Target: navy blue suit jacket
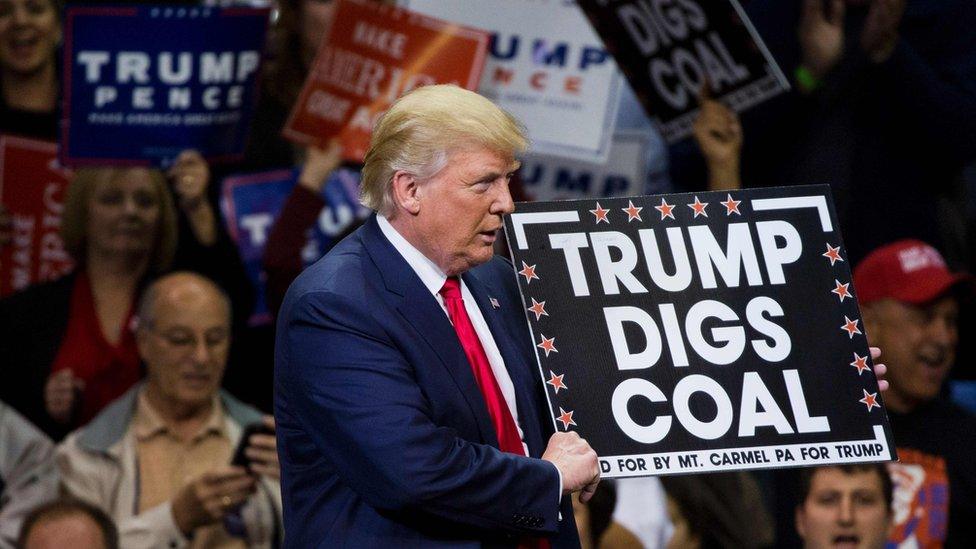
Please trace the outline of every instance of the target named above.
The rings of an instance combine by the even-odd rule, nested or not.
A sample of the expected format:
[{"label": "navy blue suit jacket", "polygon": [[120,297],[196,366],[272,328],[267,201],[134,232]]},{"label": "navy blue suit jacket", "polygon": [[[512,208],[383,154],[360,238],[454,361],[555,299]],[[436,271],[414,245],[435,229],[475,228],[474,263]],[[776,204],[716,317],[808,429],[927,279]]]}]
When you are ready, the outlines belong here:
[{"label": "navy blue suit jacket", "polygon": [[[514,546],[521,535],[549,536],[554,547],[572,547],[579,543],[568,496],[560,501],[558,473],[551,463],[501,452],[484,400],[453,328],[444,311],[371,217],[366,224],[306,271],[291,285],[279,314],[275,366],[275,412],[282,479],[287,547],[453,547]],[[515,386],[520,424],[531,456],[539,458],[554,428],[546,413],[545,398],[511,264],[497,258],[462,275],[483,313]],[[498,299],[499,309],[490,305],[490,298]]]}]

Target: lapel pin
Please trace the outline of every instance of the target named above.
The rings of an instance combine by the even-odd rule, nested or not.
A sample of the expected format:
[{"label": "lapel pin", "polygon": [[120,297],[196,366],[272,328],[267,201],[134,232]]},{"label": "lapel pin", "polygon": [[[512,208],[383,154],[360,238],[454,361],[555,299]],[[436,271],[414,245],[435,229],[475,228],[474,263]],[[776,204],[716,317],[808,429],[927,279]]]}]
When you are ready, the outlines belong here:
[{"label": "lapel pin", "polygon": [[501,306],[499,302],[496,298],[490,297],[489,300],[493,308],[497,309]]}]

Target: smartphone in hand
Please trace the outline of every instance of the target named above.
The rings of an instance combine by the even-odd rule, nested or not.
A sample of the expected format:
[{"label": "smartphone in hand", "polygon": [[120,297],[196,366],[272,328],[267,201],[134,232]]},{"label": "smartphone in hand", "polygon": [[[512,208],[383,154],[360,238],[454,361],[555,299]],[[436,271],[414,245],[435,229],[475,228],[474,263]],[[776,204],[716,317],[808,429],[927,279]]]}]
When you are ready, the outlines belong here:
[{"label": "smartphone in hand", "polygon": [[250,461],[246,455],[245,451],[249,444],[250,439],[252,435],[259,434],[275,435],[275,431],[263,423],[257,422],[246,426],[238,444],[235,450],[231,461],[231,465],[244,467],[250,470]]}]

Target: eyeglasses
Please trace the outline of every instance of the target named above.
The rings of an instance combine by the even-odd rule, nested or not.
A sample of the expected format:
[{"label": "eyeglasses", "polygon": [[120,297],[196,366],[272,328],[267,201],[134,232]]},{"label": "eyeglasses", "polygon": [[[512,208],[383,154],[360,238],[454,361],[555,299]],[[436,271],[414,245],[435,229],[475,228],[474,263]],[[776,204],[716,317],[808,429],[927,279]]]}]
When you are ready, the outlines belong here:
[{"label": "eyeglasses", "polygon": [[[159,338],[168,346],[179,352],[189,352],[199,346],[201,338],[191,332],[192,331],[181,329],[172,329],[164,331],[160,331],[154,327],[148,325],[146,329]],[[224,328],[213,328],[205,332],[202,336],[202,340],[208,350],[214,350],[227,344],[230,338],[228,331]]]}]

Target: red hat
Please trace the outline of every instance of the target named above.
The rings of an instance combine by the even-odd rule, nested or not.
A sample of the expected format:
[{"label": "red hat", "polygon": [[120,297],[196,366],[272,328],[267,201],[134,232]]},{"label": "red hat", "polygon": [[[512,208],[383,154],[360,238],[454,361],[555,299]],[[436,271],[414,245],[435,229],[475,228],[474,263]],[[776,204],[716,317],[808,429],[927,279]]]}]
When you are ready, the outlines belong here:
[{"label": "red hat", "polygon": [[918,305],[927,303],[943,295],[956,287],[964,287],[967,292],[972,292],[974,279],[968,274],[950,272],[941,254],[933,247],[921,241],[905,239],[877,248],[858,264],[853,274],[858,300],[862,305],[885,298],[892,298],[902,302]]}]

